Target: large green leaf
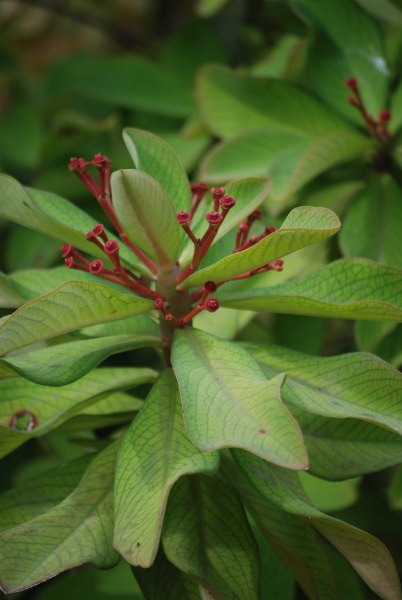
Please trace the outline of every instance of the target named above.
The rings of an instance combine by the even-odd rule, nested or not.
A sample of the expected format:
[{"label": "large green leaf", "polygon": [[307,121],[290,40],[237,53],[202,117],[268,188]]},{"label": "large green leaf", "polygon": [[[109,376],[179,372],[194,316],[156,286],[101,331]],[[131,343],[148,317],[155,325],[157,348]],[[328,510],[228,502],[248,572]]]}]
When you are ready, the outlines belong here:
[{"label": "large green leaf", "polygon": [[130,169],[113,172],[111,179],[111,184],[113,196],[113,202],[117,217],[128,237],[144,251],[164,266],[174,263],[176,258],[184,235],[175,218],[175,212],[167,194],[155,179],[143,171]]},{"label": "large green leaf", "polygon": [[279,229],[248,249],[228,256],[213,264],[193,274],[182,282],[180,288],[189,288],[204,284],[208,280],[219,282],[224,281],[259,267],[302,248],[327,238],[331,236],[339,230],[340,224],[338,217],[330,209],[307,207],[298,207],[291,211]]},{"label": "large green leaf", "polygon": [[345,216],[339,240],[341,249],[345,256],[352,256],[365,257],[395,267],[402,268],[402,239],[400,233],[400,226],[402,222],[402,195],[400,187],[390,178],[381,178],[375,177],[351,205]]},{"label": "large green leaf", "polygon": [[161,346],[161,338],[141,335],[118,335],[68,342],[21,354],[8,356],[0,360],[0,365],[5,365],[18,374],[36,383],[51,386],[62,386],[70,383],[78,379],[99,365],[104,359],[113,354],[148,346]]},{"label": "large green leaf", "polygon": [[172,363],[178,382],[183,405],[183,415],[186,428],[191,439],[201,450],[213,450],[226,447],[238,447],[246,449],[268,460],[291,469],[303,469],[307,467],[307,457],[298,425],[281,401],[280,391],[283,381],[283,375],[268,381],[250,354],[236,345],[200,331],[188,330],[176,332],[173,343],[172,354]]},{"label": "large green leaf", "polygon": [[[340,318],[370,320],[387,320],[400,322],[402,318],[402,271],[364,259],[341,259],[299,279],[270,287],[238,291],[233,287],[227,292],[223,291],[218,295],[223,306],[259,311],[267,310],[274,312]],[[212,278],[206,276],[203,281]]]},{"label": "large green leaf", "polygon": [[247,351],[253,355],[268,377],[273,377],[279,373],[288,374],[282,389],[282,397],[286,403],[318,415],[340,418],[355,418],[380,424],[401,434],[402,430],[402,407],[399,401],[402,391],[402,375],[395,369],[375,355],[363,353],[354,353],[324,358],[313,356],[278,346],[271,345],[267,346],[246,344]]},{"label": "large green leaf", "polygon": [[291,408],[302,429],[310,463],[310,471],[316,475],[323,478],[337,481],[380,470],[402,462],[402,437],[395,433],[369,423],[349,418],[345,419],[338,418],[332,419],[305,412],[301,409]]},{"label": "large green leaf", "polygon": [[169,498],[162,537],[163,547],[168,559],[179,569],[198,578],[211,588],[212,597],[223,598],[257,600],[259,596],[258,591],[259,584],[257,567],[258,563],[257,549],[241,504],[233,489],[221,475],[208,476],[204,475],[194,475],[179,479],[173,488]]},{"label": "large green leaf", "polygon": [[235,459],[247,479],[258,492],[281,510],[309,519],[319,532],[331,542],[347,559],[370,588],[384,600],[398,600],[400,596],[400,582],[394,564],[387,548],[375,537],[359,529],[339,520],[321,513],[310,502],[304,491],[296,474],[269,464],[246,452],[239,450],[232,450]]},{"label": "large green leaf", "polygon": [[[148,368],[101,368],[93,371],[78,381],[63,387],[49,387],[36,384],[20,378],[8,378],[0,381],[0,452],[3,456],[33,437],[37,437],[55,428],[90,405],[119,390],[130,388],[143,383],[152,382],[157,373]],[[133,398],[133,410],[138,409],[138,401]],[[28,416],[32,414],[31,424]],[[117,398],[116,407],[120,406]]]},{"label": "large green leaf", "polygon": [[79,483],[84,472],[94,456],[86,455],[62,465],[58,465],[56,469],[52,469],[31,478],[22,485],[11,489],[0,495],[0,532],[13,528],[42,514],[61,502],[74,490]]},{"label": "large green leaf", "polygon": [[210,473],[217,470],[219,462],[219,456],[217,452],[204,453],[194,446],[187,436],[184,427],[178,388],[172,371],[166,369],[154,385],[139,414],[124,436],[120,450],[116,468],[115,497],[115,522],[114,545],[130,564],[148,568],[153,562],[157,552],[167,500],[173,485],[182,475],[199,472]]},{"label": "large green leaf", "polygon": [[[383,46],[379,31],[374,21],[352,0],[338,0],[335,4],[330,0],[322,0],[318,3],[314,0],[292,0],[294,6],[304,16],[327,35],[342,53],[349,68],[348,77],[354,76],[358,79],[362,95],[369,111],[376,116],[384,106],[386,91],[390,75],[386,62]],[[327,18],[330,12],[331,18]]]},{"label": "large green leaf", "polygon": [[219,66],[206,66],[199,72],[197,95],[200,113],[208,128],[214,133],[225,138],[232,138],[247,131],[270,127],[286,132],[307,132],[314,134],[344,129],[348,126],[338,117],[332,113],[314,98],[295,85],[281,80],[259,78],[237,73],[225,67]]},{"label": "large green leaf", "polygon": [[321,537],[308,520],[294,514],[287,513],[270,502],[255,489],[233,462],[224,457],[223,463],[225,472],[237,489],[247,510],[251,513],[258,526],[273,548],[290,570],[310,600],[339,600],[338,592],[334,578],[333,568],[327,554],[327,549]]},{"label": "large green leaf", "polygon": [[319,134],[285,132],[267,129],[246,133],[216,146],[204,157],[200,167],[200,178],[206,182],[227,181],[235,177],[269,176],[273,179],[271,202],[282,204],[290,199],[293,194],[309,181],[324,171],[337,164],[365,155],[372,146],[372,142],[360,134],[351,130],[330,131]]},{"label": "large green leaf", "polygon": [[161,138],[149,132],[133,128],[126,128],[123,132],[123,137],[124,141],[137,169],[144,171],[157,180],[168,196],[170,201],[176,212],[183,210],[188,211],[190,207],[190,188],[186,173],[178,157],[172,148]]},{"label": "large green leaf", "polygon": [[[71,243],[75,247],[95,256],[105,258],[103,251],[85,238],[85,233],[92,229],[95,224],[94,219],[77,207],[59,196],[50,192],[46,192],[22,187],[16,180],[9,176],[0,174],[0,216],[34,230],[67,243]],[[121,244],[121,255],[123,260],[137,269],[144,270],[144,266],[138,260],[134,254]],[[114,237],[109,233],[109,237]]]},{"label": "large green leaf", "polygon": [[114,468],[117,446],[113,443],[94,459],[77,488],[62,502],[42,515],[0,534],[0,559],[2,567],[0,586],[4,592],[11,593],[25,589],[51,578],[63,571],[89,562],[98,567],[109,568],[117,562],[118,555],[112,546],[113,518],[113,486]]},{"label": "large green leaf", "polygon": [[185,117],[191,113],[193,106],[190,90],[183,83],[176,73],[143,57],[128,55],[126,56],[115,56],[100,60],[83,70],[77,83],[78,90],[85,95],[110,104],[114,106],[137,109],[144,111],[174,117]]},{"label": "large green leaf", "polygon": [[121,294],[104,285],[96,283],[76,282],[72,281],[64,284],[49,293],[28,302],[18,309],[4,321],[0,324],[0,355],[6,354],[17,349],[41,340],[50,338],[94,324],[121,319],[153,310],[153,305],[150,301],[142,299],[130,294]]}]

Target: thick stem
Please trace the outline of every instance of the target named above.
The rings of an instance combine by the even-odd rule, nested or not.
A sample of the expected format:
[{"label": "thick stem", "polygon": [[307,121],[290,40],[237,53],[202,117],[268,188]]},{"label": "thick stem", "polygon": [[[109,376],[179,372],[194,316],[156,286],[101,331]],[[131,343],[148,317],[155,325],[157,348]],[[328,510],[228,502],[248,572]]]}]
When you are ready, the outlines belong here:
[{"label": "thick stem", "polygon": [[[188,314],[191,310],[192,301],[190,293],[186,291],[176,291],[177,266],[170,271],[158,273],[156,290],[162,296],[167,303],[169,310],[178,320]],[[161,314],[160,323],[161,336],[164,347],[164,358],[166,366],[171,366],[170,361],[170,354],[173,335],[174,331],[177,327],[177,322],[166,320]]]}]

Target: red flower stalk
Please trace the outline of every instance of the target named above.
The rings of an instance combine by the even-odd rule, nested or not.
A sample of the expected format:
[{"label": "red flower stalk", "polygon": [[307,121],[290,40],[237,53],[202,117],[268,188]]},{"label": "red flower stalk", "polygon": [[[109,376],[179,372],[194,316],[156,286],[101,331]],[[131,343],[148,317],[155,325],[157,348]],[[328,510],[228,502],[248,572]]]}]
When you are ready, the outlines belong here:
[{"label": "red flower stalk", "polygon": [[191,217],[190,213],[183,211],[180,212],[176,214],[176,219],[179,224],[194,244],[196,246],[199,242],[193,232],[189,224],[191,220]]}]

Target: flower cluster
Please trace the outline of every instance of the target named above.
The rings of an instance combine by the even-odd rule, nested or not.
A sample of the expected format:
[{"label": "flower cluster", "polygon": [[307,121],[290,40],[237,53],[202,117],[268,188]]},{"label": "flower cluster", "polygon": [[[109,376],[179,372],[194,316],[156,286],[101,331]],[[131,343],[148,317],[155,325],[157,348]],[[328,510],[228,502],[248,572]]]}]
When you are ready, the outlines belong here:
[{"label": "flower cluster", "polygon": [[[211,295],[226,281],[215,282],[209,281],[190,295],[190,309],[185,315],[174,315],[169,302],[158,289],[158,266],[129,239],[120,225],[112,204],[110,184],[110,159],[97,153],[91,162],[78,157],[70,160],[69,169],[76,174],[96,199],[115,229],[121,240],[145,265],[148,276],[140,276],[134,273],[122,263],[120,256],[120,245],[117,240],[109,239],[103,224],[96,224],[85,236],[87,240],[101,249],[105,256],[105,261],[100,258],[89,260],[69,244],[62,245],[62,253],[66,267],[85,271],[109,281],[124,286],[140,296],[154,300],[155,307],[172,327],[186,327],[200,311],[215,312],[219,307],[219,300]],[[176,215],[177,222],[193,243],[193,255],[188,265],[181,269],[179,263],[176,263],[174,285],[177,286],[196,271],[218,233],[229,212],[236,204],[235,198],[227,194],[224,187],[215,187],[210,189],[213,205],[206,213],[205,218],[207,225],[205,232],[198,238],[191,226],[192,221],[203,202],[209,189],[205,183],[190,183],[192,200],[190,212],[182,211]],[[239,225],[233,252],[237,253],[248,249],[275,231],[276,227],[265,227],[263,233],[250,236],[250,231],[254,222],[262,218],[261,211],[255,210]],[[277,260],[230,279],[235,280],[246,278],[270,270],[282,271],[283,261]],[[91,173],[91,166],[98,171],[98,181],[94,179]],[[176,290],[177,295],[185,293]]]},{"label": "flower cluster", "polygon": [[345,86],[353,92],[348,98],[348,102],[358,110],[362,116],[364,121],[371,136],[378,141],[381,142],[387,141],[390,137],[387,127],[387,123],[391,120],[391,112],[387,109],[381,110],[377,120],[367,112],[361,95],[358,86],[358,81],[354,76],[345,80]]}]

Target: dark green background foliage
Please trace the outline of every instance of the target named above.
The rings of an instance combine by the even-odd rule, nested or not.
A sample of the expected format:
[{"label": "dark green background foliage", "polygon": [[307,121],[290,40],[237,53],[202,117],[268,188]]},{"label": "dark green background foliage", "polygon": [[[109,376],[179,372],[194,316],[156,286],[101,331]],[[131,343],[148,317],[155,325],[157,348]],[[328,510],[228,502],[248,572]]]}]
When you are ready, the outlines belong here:
[{"label": "dark green background foliage", "polygon": [[[118,0],[111,2],[4,0],[0,4],[0,172],[0,234],[0,585],[15,598],[154,599],[283,600],[398,599],[402,559],[402,382],[402,138],[402,2],[398,0]],[[69,243],[94,258],[104,255],[83,235],[104,218],[99,206],[66,165],[73,155],[90,159],[99,151],[112,159],[112,190],[115,210],[129,237],[157,263],[172,270],[176,257],[186,266],[193,252],[173,215],[190,207],[188,180],[223,186],[237,200],[199,269],[181,282],[181,290],[195,290],[208,281],[223,282],[284,257],[284,269],[226,283],[216,294],[221,306],[216,314],[201,312],[190,327],[174,332],[170,368],[164,368],[162,342],[153,303],[115,284],[62,266],[60,243]],[[253,226],[260,235],[265,224],[278,229],[244,252],[232,253],[238,225],[259,206],[264,216]],[[382,139],[371,137],[362,117],[349,101],[345,80],[355,77],[366,110],[375,122],[385,108],[392,112]],[[125,267],[147,277],[151,272],[123,245],[120,256]],[[204,225],[196,222],[194,229],[201,238]]]}]

